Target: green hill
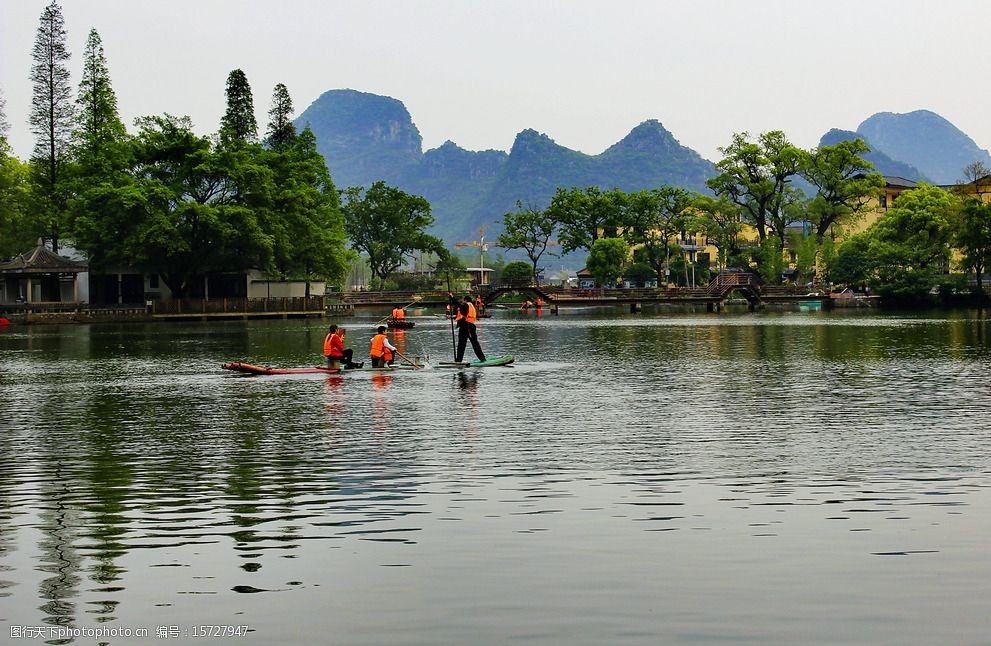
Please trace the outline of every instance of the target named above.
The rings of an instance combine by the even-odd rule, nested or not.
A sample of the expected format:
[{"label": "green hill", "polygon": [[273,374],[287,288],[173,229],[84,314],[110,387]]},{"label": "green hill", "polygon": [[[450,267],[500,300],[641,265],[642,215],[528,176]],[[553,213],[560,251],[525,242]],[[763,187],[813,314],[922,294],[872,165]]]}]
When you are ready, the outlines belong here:
[{"label": "green hill", "polygon": [[382,180],[430,200],[436,221],[434,233],[450,242],[473,239],[482,225],[491,231],[491,240],[498,234],[503,214],[516,208],[517,201],[543,208],[559,187],[582,187],[594,185],[631,191],[669,184],[706,192],[705,180],[714,175],[714,165],[680,143],[657,121],[646,121],[635,128],[622,140],[599,155],[588,155],[558,145],[548,136],[529,129],[518,134],[509,153],[494,150],[468,151],[450,141],[423,153],[421,136],[404,105],[397,99],[350,90],[332,90],[324,93],[296,119],[297,128],[309,125],[316,137],[318,149],[324,156],[337,187],[365,185]]}]

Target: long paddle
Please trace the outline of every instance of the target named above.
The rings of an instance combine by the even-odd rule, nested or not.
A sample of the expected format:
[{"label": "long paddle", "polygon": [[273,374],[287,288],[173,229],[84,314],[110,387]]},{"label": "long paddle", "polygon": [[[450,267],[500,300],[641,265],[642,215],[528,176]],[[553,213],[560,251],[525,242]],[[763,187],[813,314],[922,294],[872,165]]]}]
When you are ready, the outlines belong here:
[{"label": "long paddle", "polygon": [[417,364],[409,359],[409,358],[397,349],[396,348],[395,353],[416,369],[423,368],[424,366]]},{"label": "long paddle", "polygon": [[[453,354],[452,358],[456,360],[457,353],[454,329],[454,324],[455,312],[452,308],[449,312],[449,316],[451,329],[452,343],[452,348]],[[449,291],[449,303],[454,300],[453,293]],[[450,287],[450,279],[448,276],[448,282]]]}]

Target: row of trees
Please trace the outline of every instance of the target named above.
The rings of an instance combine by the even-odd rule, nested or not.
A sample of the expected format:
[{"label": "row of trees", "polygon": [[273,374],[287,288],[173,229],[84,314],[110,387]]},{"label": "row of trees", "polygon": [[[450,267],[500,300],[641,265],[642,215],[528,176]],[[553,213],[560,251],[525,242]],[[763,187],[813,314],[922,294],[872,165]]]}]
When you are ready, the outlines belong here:
[{"label": "row of trees", "polygon": [[82,79],[74,95],[70,83],[65,28],[60,6],[54,1],[42,12],[34,46],[31,77],[35,87],[29,121],[37,143],[27,164],[14,158],[7,143],[4,105],[0,101],[0,257],[10,257],[43,237],[57,253],[66,240],[86,255],[94,272],[126,268],[160,276],[176,297],[182,297],[208,273],[261,269],[275,278],[340,279],[358,252],[366,256],[373,274],[382,280],[397,269],[412,250],[428,251],[442,264],[452,259],[440,240],[424,232],[434,222],[427,201],[381,183],[343,191],[344,206],[310,130],[295,131],[291,97],[282,83],[274,88],[265,136],[259,137],[250,84],[241,69],[230,72],[226,88],[226,109],[215,136],[195,135],[190,119],[167,114],[136,119],[137,132],[130,135],[121,120],[99,33],[91,29],[85,48]]},{"label": "row of trees", "polygon": [[[721,151],[725,156],[716,166],[720,173],[706,183],[714,194],[706,196],[671,186],[628,193],[617,189],[604,191],[598,187],[559,189],[545,210],[519,204],[517,212],[504,215],[505,234],[498,239],[501,246],[524,250],[532,263],[535,277],[540,259],[548,250],[548,242],[557,234],[563,253],[579,250],[592,251],[600,240],[617,239],[636,249],[632,260],[652,268],[660,282],[670,270],[672,259],[680,259],[683,247],[671,244],[676,238],[699,234],[716,243],[722,265],[743,266],[755,261],[767,280],[779,281],[782,257],[792,225],[801,221],[811,225],[817,247],[823,246],[828,234],[857,219],[884,185],[883,179],[861,155],[868,150],[862,140],[847,141],[806,151],[790,144],[782,131],[773,131],[752,140],[747,133],[734,135],[732,143]],[[616,256],[621,248],[617,243],[603,243],[593,256]],[[800,178],[815,190],[812,198],[794,184]],[[744,236],[745,226],[757,235],[753,245]]]},{"label": "row of trees", "polygon": [[[713,195],[702,195],[671,186],[633,192],[595,187],[559,189],[545,210],[518,203],[517,212],[504,214],[504,231],[497,244],[524,251],[530,260],[532,281],[541,272],[540,264],[556,235],[562,252],[587,250],[587,267],[603,285],[612,282],[620,275],[641,281],[652,272],[659,284],[689,269],[682,242],[700,235],[717,248],[719,266],[757,268],[767,283],[780,283],[788,258],[796,264],[797,279],[874,286],[891,299],[920,299],[940,283],[945,283],[952,248],[959,250],[962,270],[976,272],[979,288],[982,273],[991,261],[991,207],[982,200],[979,192],[967,197],[925,184],[900,196],[882,219],[857,236],[848,236],[851,227],[876,205],[885,183],[862,156],[869,150],[862,140],[847,141],[806,151],[791,145],[779,130],[752,139],[745,133],[735,135],[716,168],[721,172],[707,183]],[[963,171],[974,185],[991,172],[976,163]]]},{"label": "row of trees", "polygon": [[[341,277],[357,252],[366,258],[372,274],[381,284],[417,252],[433,258],[432,268],[455,271],[460,265],[439,239],[424,232],[433,222],[428,201],[382,183],[337,192],[310,129],[297,133],[292,121],[292,102],[284,85],[275,86],[265,136],[259,138],[250,85],[241,69],[232,71],[226,86],[227,107],[215,137],[196,136],[188,118],[165,115],[136,119],[137,133],[130,135],[120,119],[99,34],[91,30],[84,53],[83,76],[73,100],[61,8],[54,1],[42,13],[33,53],[34,93],[30,121],[37,142],[30,161],[24,164],[9,154],[3,105],[0,101],[0,255],[7,257],[44,236],[56,251],[66,238],[87,255],[94,270],[128,267],[159,275],[179,298],[207,274],[259,268],[276,277],[323,279]],[[987,207],[978,200],[966,203],[932,186],[904,195],[880,223],[836,249],[833,241],[864,213],[883,186],[883,179],[862,156],[868,149],[861,139],[807,151],[792,145],[780,130],[753,137],[737,133],[725,149],[706,196],[670,186],[632,192],[595,187],[559,189],[545,209],[519,203],[515,212],[505,214],[498,246],[522,250],[529,257],[533,281],[541,271],[540,262],[555,244],[562,253],[588,251],[588,267],[606,284],[621,274],[655,277],[660,283],[688,266],[678,239],[698,235],[715,244],[719,266],[757,266],[766,282],[780,281],[786,247],[809,278],[890,285],[892,295],[918,291],[946,267],[951,244],[963,252],[963,266],[980,274],[987,264]],[[812,235],[794,238],[798,222]]]},{"label": "row of trees", "polygon": [[320,278],[343,273],[347,260],[343,222],[337,193],[311,131],[296,132],[292,122],[292,103],[284,84],[275,86],[265,137],[259,138],[250,85],[241,69],[230,72],[226,89],[227,107],[216,137],[195,135],[190,119],[166,114],[136,119],[137,133],[130,135],[121,121],[99,33],[91,29],[85,46],[82,78],[73,101],[67,66],[66,34],[60,8],[54,1],[42,14],[33,51],[32,79],[35,87],[29,122],[37,140],[30,162],[21,165],[5,148],[3,190],[19,197],[6,205],[2,223],[4,256],[21,250],[38,236],[47,239],[56,252],[65,238],[86,255],[94,272],[124,267],[158,275],[179,298],[208,273],[262,268],[280,277]]}]

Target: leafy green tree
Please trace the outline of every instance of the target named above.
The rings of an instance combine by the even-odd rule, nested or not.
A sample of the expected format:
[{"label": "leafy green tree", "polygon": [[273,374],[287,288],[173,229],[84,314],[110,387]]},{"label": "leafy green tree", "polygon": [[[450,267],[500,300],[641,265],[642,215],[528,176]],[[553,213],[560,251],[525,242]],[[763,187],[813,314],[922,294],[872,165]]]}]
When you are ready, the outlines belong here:
[{"label": "leafy green tree", "polygon": [[2,145],[6,151],[9,144],[6,139],[10,126],[9,122],[7,121],[6,110],[6,101],[1,89],[0,92],[0,137],[3,141]]},{"label": "leafy green tree", "polygon": [[722,267],[747,267],[746,255],[741,238],[743,225],[740,213],[741,209],[738,205],[724,198],[715,198],[708,196],[700,196],[694,201],[695,215],[689,228],[704,233],[707,238],[715,242],[718,254],[717,264]]},{"label": "leafy green tree", "polygon": [[532,267],[523,261],[514,261],[509,263],[503,268],[502,275],[502,280],[505,284],[518,285],[529,285],[534,279]]},{"label": "leafy green tree", "polygon": [[952,195],[938,187],[922,184],[918,188],[901,194],[895,201],[893,207],[867,231],[870,241],[868,256],[874,282],[883,298],[898,301],[922,301],[927,299],[929,291],[936,285],[940,273],[945,270],[950,253],[949,244],[951,237],[949,219],[957,206]]},{"label": "leafy green tree", "polygon": [[176,298],[183,298],[194,284],[202,282],[207,273],[218,271],[243,271],[250,268],[268,266],[271,258],[271,238],[263,232],[252,209],[238,199],[236,178],[231,178],[229,165],[213,150],[209,139],[194,134],[189,119],[166,115],[138,119],[139,132],[134,141],[135,168],[132,177],[116,186],[105,184],[87,194],[87,208],[77,221],[77,240],[96,266],[117,262],[159,275]]},{"label": "leafy green tree", "polygon": [[504,233],[499,235],[497,242],[500,247],[507,249],[523,249],[532,264],[532,278],[535,285],[539,285],[538,277],[543,268],[538,266],[540,259],[546,252],[556,229],[556,222],[547,212],[531,207],[524,207],[522,202],[517,201],[517,212],[504,214]]},{"label": "leafy green tree", "polygon": [[615,282],[617,278],[621,275],[629,257],[629,246],[622,238],[604,238],[595,241],[590,249],[586,266],[593,275],[600,286]]},{"label": "leafy green tree", "polygon": [[964,204],[957,217],[953,241],[954,245],[961,251],[962,257],[961,263],[962,267],[975,273],[978,291],[983,292],[983,274],[991,262],[991,203],[986,203],[978,199],[968,199]]},{"label": "leafy green tree", "polygon": [[126,129],[119,117],[116,96],[112,86],[101,40],[97,31],[93,28],[88,36],[84,53],[83,74],[77,99],[76,126],[72,134],[74,155],[79,164],[78,173],[88,182],[105,179],[114,173],[120,172],[128,166],[128,160],[125,155]]},{"label": "leafy green tree", "polygon": [[624,219],[629,223],[624,236],[631,245],[641,245],[636,254],[639,260],[653,268],[659,284],[665,283],[665,269],[670,274],[670,240],[690,228],[693,222],[691,208],[699,196],[682,188],[666,186],[661,188],[636,192],[628,195],[625,201],[626,215]]},{"label": "leafy green tree", "polygon": [[255,117],[251,87],[244,72],[239,69],[234,69],[228,76],[226,91],[227,107],[221,121],[220,132],[220,140],[223,145],[254,143],[257,139],[257,122]]},{"label": "leafy green tree", "polygon": [[296,139],[296,131],[292,119],[294,110],[291,98],[285,85],[280,83],[275,86],[269,111],[269,120],[266,132],[266,143],[269,148],[276,150],[281,150],[289,146]]},{"label": "leafy green tree", "polygon": [[[884,186],[884,178],[878,173],[873,171],[873,166],[860,155],[871,150],[860,138],[850,141],[843,141],[831,146],[822,146],[808,153],[800,174],[818,190],[807,206],[807,217],[815,227],[815,238],[820,247],[828,232],[835,226],[847,224],[854,221],[868,210],[872,199],[877,197]],[[820,254],[816,261],[816,277],[824,277],[824,265]]]},{"label": "leafy green tree", "polygon": [[[35,240],[31,238],[32,231],[27,222],[27,218],[30,189],[30,167],[13,156],[5,136],[0,132],[0,260],[5,260],[14,255],[25,251],[33,246]],[[4,121],[2,109],[0,109],[0,122]]]},{"label": "leafy green tree", "polygon": [[316,149],[316,138],[308,128],[279,147],[268,151],[262,156],[273,173],[272,204],[262,225],[273,241],[273,261],[278,274],[285,277],[313,279],[324,278],[333,282],[339,282],[346,273],[354,254],[347,249],[344,228],[344,218],[340,207],[339,196],[323,158]]},{"label": "leafy green tree", "polygon": [[52,247],[57,253],[66,217],[68,196],[66,170],[74,114],[68,66],[70,55],[66,47],[66,33],[61,8],[54,0],[42,12],[32,52],[33,61],[30,78],[33,84],[33,95],[29,121],[36,142],[31,161],[34,211],[40,215],[39,232],[51,240]]},{"label": "leafy green tree", "polygon": [[771,131],[759,135],[756,142],[750,140],[750,136],[747,132],[734,134],[730,145],[719,150],[725,157],[715,165],[721,174],[705,182],[717,196],[738,206],[744,221],[755,228],[760,242],[773,235],[779,238],[779,247],[783,248],[786,237],[786,227],[797,219],[798,215],[793,206],[801,200],[801,193],[790,185],[791,179],[802,169],[803,151],[789,143],[782,131]]},{"label": "leafy green tree", "polygon": [[870,252],[871,237],[866,232],[851,237],[843,241],[840,245],[835,259],[829,268],[829,280],[837,284],[850,286],[859,285],[865,285],[870,282],[872,271]]},{"label": "leafy green tree", "polygon": [[426,251],[441,254],[447,253],[440,239],[424,232],[434,221],[428,201],[422,197],[408,194],[379,180],[366,190],[359,187],[351,187],[344,191],[345,201],[342,208],[345,216],[345,232],[354,250],[367,255],[370,269],[373,275],[384,281],[403,264],[404,257],[414,251]]},{"label": "leafy green tree", "polygon": [[602,191],[598,186],[590,186],[583,189],[575,188],[568,189],[558,188],[546,211],[547,215],[560,226],[560,237],[562,253],[566,253],[580,249],[589,249],[596,240],[605,237],[614,237],[622,225],[622,212],[625,196],[621,190]]},{"label": "leafy green tree", "polygon": [[639,262],[635,262],[627,267],[623,272],[623,278],[638,287],[644,286],[648,282],[658,279],[657,273],[655,268],[648,264]]}]

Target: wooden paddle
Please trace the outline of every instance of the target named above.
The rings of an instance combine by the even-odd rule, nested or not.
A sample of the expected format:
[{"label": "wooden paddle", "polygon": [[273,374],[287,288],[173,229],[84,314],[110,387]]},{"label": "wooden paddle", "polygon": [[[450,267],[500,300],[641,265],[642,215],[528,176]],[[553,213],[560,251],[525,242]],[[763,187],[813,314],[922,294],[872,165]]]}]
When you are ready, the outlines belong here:
[{"label": "wooden paddle", "polygon": [[409,359],[409,358],[397,349],[396,348],[395,352],[398,356],[405,360],[408,364],[412,365],[416,369],[423,368],[424,366],[417,364]]}]

